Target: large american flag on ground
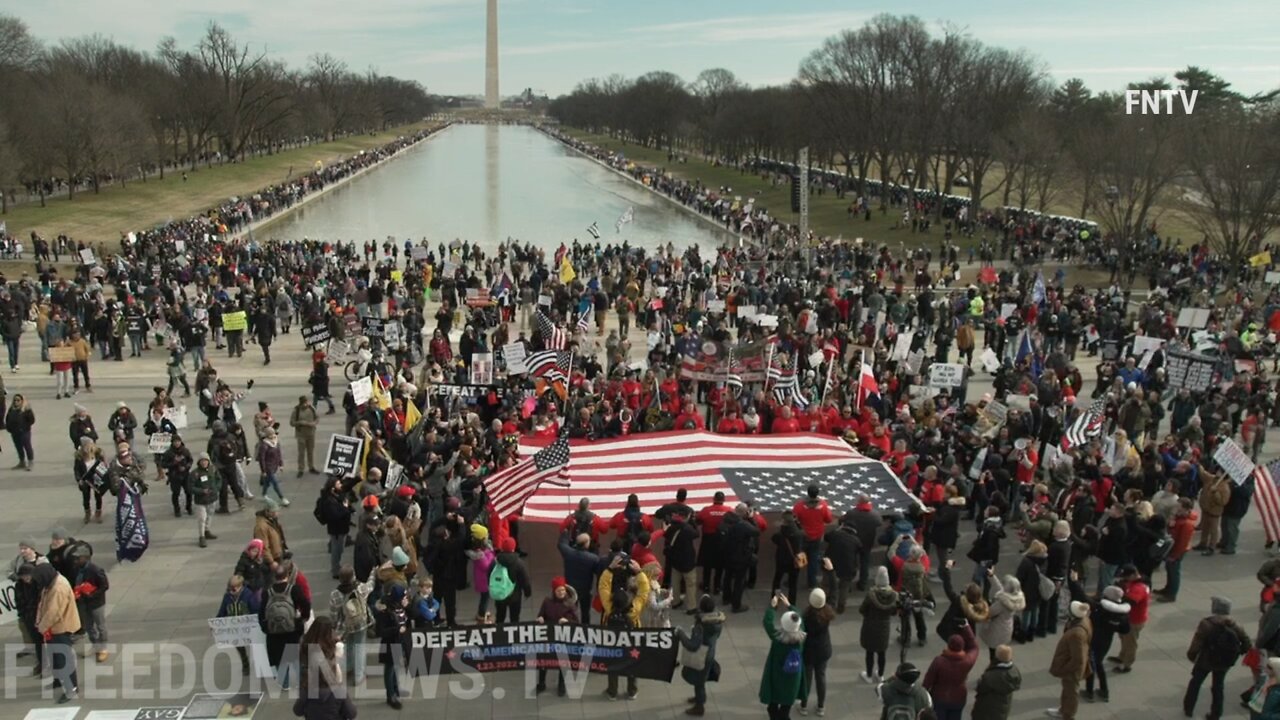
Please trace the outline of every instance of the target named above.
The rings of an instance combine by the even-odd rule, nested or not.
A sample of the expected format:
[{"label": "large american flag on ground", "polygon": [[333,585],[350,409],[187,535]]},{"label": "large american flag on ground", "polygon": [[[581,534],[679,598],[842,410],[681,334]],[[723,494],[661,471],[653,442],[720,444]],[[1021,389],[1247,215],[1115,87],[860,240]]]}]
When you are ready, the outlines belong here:
[{"label": "large american flag on ground", "polygon": [[1254,497],[1258,508],[1267,541],[1272,542],[1280,541],[1280,490],[1277,486],[1277,481],[1280,481],[1280,458],[1265,465],[1260,464],[1254,469],[1255,489]]},{"label": "large american flag on ground", "polygon": [[556,325],[550,318],[539,309],[535,313],[539,334],[543,341],[544,347],[549,350],[559,350],[565,348],[566,334],[564,330]]},{"label": "large american flag on ground", "polygon": [[[644,512],[652,512],[674,498],[677,487],[687,488],[689,505],[697,507],[711,503],[715,492],[725,492],[727,502],[752,501],[760,511],[787,510],[805,496],[807,485],[816,483],[836,514],[852,508],[859,494],[869,494],[875,507],[883,512],[903,511],[917,502],[885,464],[858,454],[846,442],[832,437],[805,433],[778,435],[720,435],[696,430],[645,434],[600,441],[571,440],[572,465],[567,471],[568,487],[543,485],[526,503],[523,516],[529,520],[559,522],[576,508],[579,498],[589,498],[592,510],[607,517],[623,509],[628,495],[635,492]],[[522,457],[539,453],[547,442],[524,438],[520,448]]]},{"label": "large american flag on ground", "polygon": [[1102,434],[1105,417],[1104,413],[1106,404],[1105,397],[1094,400],[1088,408],[1078,416],[1064,434],[1062,440],[1062,449],[1067,450],[1076,447],[1087,445],[1090,440],[1098,437]]},{"label": "large american flag on ground", "polygon": [[523,458],[515,465],[500,471],[485,479],[484,486],[498,516],[505,517],[518,513],[532,495],[545,485],[568,488],[566,473],[569,467],[570,451],[567,441],[561,438],[534,453],[531,457]]}]

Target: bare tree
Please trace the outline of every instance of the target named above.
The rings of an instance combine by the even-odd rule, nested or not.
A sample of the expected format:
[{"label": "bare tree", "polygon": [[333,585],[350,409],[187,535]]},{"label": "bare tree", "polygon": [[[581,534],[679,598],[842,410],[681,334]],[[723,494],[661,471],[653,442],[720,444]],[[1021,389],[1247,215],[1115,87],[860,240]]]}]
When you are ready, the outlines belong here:
[{"label": "bare tree", "polygon": [[21,179],[22,156],[19,151],[16,139],[11,133],[8,124],[0,117],[0,214],[8,214],[8,198],[14,187]]},{"label": "bare tree", "polygon": [[8,76],[12,72],[31,70],[37,64],[41,51],[41,44],[31,36],[25,23],[17,17],[0,13],[0,75]]},{"label": "bare tree", "polygon": [[312,55],[305,78],[306,83],[317,96],[319,112],[323,113],[322,122],[323,134],[326,139],[332,140],[339,131],[347,129],[356,100],[355,79],[345,63],[327,53]]}]

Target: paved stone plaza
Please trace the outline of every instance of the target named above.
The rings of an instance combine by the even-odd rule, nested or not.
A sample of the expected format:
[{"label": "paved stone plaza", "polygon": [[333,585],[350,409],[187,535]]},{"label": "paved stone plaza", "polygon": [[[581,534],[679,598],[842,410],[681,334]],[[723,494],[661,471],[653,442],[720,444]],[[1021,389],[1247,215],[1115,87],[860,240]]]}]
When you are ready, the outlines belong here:
[{"label": "paved stone plaza", "polygon": [[[116,566],[110,509],[102,524],[83,525],[79,494],[71,477],[72,451],[66,429],[74,401],[87,406],[104,438],[107,419],[120,399],[142,415],[153,385],[165,384],[164,353],[154,348],[143,358],[114,362],[91,361],[94,391],[71,400],[53,400],[54,381],[38,358],[38,339],[30,332],[23,336],[22,371],[4,376],[10,399],[18,392],[30,398],[37,418],[34,472],[10,470],[15,460],[7,434],[0,439],[3,545],[16,554],[18,539],[34,535],[45,541],[57,525],[92,543],[112,582],[108,597],[108,626],[111,644],[141,643],[132,698],[122,698],[121,653],[101,665],[81,657],[81,689],[96,687],[100,697],[80,700],[82,718],[86,711],[185,704],[191,694],[205,691],[205,681],[172,658],[156,660],[155,644],[179,644],[200,658],[212,644],[206,619],[215,614],[228,576],[251,533],[255,505],[231,516],[215,516],[213,529],[220,537],[203,550],[196,546],[194,518],[173,518],[165,487],[154,485],[145,500],[152,544],[140,563]],[[1141,637],[1137,663],[1130,675],[1110,675],[1111,703],[1082,705],[1080,718],[1178,717],[1190,664],[1184,655],[1195,623],[1208,613],[1211,595],[1224,595],[1235,601],[1235,615],[1251,635],[1256,630],[1258,586],[1253,574],[1264,558],[1260,525],[1253,513],[1245,521],[1240,553],[1234,557],[1190,555],[1184,565],[1184,587],[1176,605],[1152,604],[1152,617]],[[289,545],[310,581],[318,612],[325,612],[333,582],[328,576],[324,533],[310,513],[322,476],[294,477],[295,449],[286,418],[298,395],[307,391],[308,355],[296,333],[276,339],[271,366],[263,367],[259,348],[250,344],[243,359],[229,359],[209,345],[209,357],[232,387],[240,390],[251,377],[257,384],[242,405],[249,416],[258,400],[268,401],[281,423],[286,471],[281,474],[283,488],[294,504],[280,512]],[[680,716],[691,689],[677,676],[671,685],[643,680],[636,701],[610,702],[602,696],[605,678],[591,676],[582,699],[559,699],[553,691],[528,700],[522,672],[487,676],[482,690],[463,685],[451,698],[447,682],[441,681],[434,700],[423,700],[424,681],[407,694],[403,716],[518,718],[546,716],[569,718],[628,714],[636,718]],[[760,569],[761,585],[749,593],[750,612],[731,616],[717,651],[724,677],[711,687],[707,714],[730,718],[764,717],[756,693],[768,641],[761,627],[773,557],[766,539]],[[863,654],[858,645],[859,615],[848,612],[834,624],[835,654],[829,666],[828,718],[878,718],[880,710],[873,689],[859,680]],[[1024,684],[1014,700],[1014,718],[1032,718],[1055,706],[1060,683],[1047,672],[1055,638],[1014,647]],[[524,606],[529,620],[561,566],[550,527],[527,527],[522,533],[534,581],[534,598]],[[20,718],[30,708],[53,707],[53,698],[30,673],[30,659],[13,666],[12,653],[6,653],[5,718]],[[360,718],[401,717],[384,704],[376,659],[370,654],[371,686],[359,695]],[[1249,681],[1248,671],[1239,667],[1228,676],[1227,717],[1246,716],[1235,700]],[[273,698],[264,701],[255,718],[291,718],[291,705],[270,682]],[[321,462],[329,433],[342,430],[342,410],[333,416],[321,415],[316,463]],[[203,449],[208,433],[192,400],[193,427],[184,434],[194,453]],[[909,660],[925,667],[941,646],[931,631],[929,646],[909,649]],[[162,669],[187,686],[175,697],[156,697]],[[232,681],[231,663],[224,654],[211,677],[224,691]],[[1014,571],[1016,534],[1011,532],[1002,555],[1001,574]],[[459,617],[468,618],[476,596],[469,590],[462,594]],[[968,395],[974,399],[990,389],[989,378],[978,377]],[[19,641],[16,624],[0,625],[0,634],[8,644]],[[1093,365],[1080,357],[1088,391],[1092,389]],[[969,561],[960,558],[956,578],[969,577]],[[333,393],[341,397],[341,370],[334,369]],[[1197,711],[1208,712],[1209,693],[1206,685]],[[633,332],[633,347],[644,348],[644,336]],[[257,470],[249,471],[250,486],[257,492]],[[986,664],[984,650],[970,686]],[[968,549],[968,532],[958,547]]]}]

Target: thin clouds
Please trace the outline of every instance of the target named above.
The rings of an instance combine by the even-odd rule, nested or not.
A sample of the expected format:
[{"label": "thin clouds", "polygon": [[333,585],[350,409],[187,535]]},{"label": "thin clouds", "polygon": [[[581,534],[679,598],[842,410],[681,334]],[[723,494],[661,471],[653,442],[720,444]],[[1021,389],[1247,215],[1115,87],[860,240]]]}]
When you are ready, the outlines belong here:
[{"label": "thin clouds", "polygon": [[[756,41],[811,39],[818,42],[834,33],[836,28],[857,27],[873,16],[869,13],[840,12],[836,13],[802,13],[731,16],[632,27],[624,32],[631,35],[665,37],[674,45],[696,45],[727,44]],[[673,38],[674,34],[688,37]]]}]

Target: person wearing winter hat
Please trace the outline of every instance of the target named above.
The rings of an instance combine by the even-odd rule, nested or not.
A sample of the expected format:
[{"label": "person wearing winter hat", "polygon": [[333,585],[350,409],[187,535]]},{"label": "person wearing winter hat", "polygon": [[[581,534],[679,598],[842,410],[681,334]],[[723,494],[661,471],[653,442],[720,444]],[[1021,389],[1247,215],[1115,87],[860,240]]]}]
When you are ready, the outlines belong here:
[{"label": "person wearing winter hat", "polygon": [[263,499],[267,498],[269,491],[274,490],[282,505],[286,507],[290,505],[289,499],[284,496],[278,480],[278,475],[283,466],[283,457],[276,431],[267,426],[257,446],[256,457],[261,474],[260,483]]},{"label": "person wearing winter hat", "polygon": [[803,651],[806,635],[801,617],[791,606],[787,597],[778,591],[773,597],[764,617],[764,628],[771,641],[770,647],[763,670],[759,691],[759,701],[767,706],[770,720],[785,720],[789,718],[791,707],[796,701],[805,699],[805,670],[803,658]]},{"label": "person wearing winter hat", "polygon": [[279,504],[270,498],[263,498],[263,508],[256,513],[253,537],[262,540],[264,545],[264,558],[269,566],[273,567],[284,559],[287,548],[284,532],[278,516]]},{"label": "person wearing winter hat", "polygon": [[[224,481],[216,467],[211,464],[210,455],[206,452],[201,452],[195,464],[186,474],[185,479],[187,496],[193,507],[197,525],[198,546],[207,547],[207,540],[217,539],[211,530],[211,519]],[[175,482],[171,477],[170,482]]]},{"label": "person wearing winter hat", "polygon": [[1193,716],[1200,689],[1205,679],[1211,676],[1211,706],[1208,718],[1221,718],[1223,713],[1225,675],[1251,647],[1250,637],[1230,616],[1232,606],[1229,599],[1217,596],[1211,598],[1211,615],[1201,620],[1194,633],[1186,656],[1193,664],[1191,675],[1183,700],[1183,711],[1187,717]]},{"label": "person wearing winter hat", "polygon": [[1050,674],[1062,681],[1059,708],[1046,710],[1046,715],[1052,718],[1075,719],[1079,703],[1079,682],[1086,675],[1089,664],[1089,651],[1092,634],[1092,625],[1089,619],[1089,604],[1079,601],[1072,601],[1069,606],[1069,618],[1056,646],[1049,670]]},{"label": "person wearing winter hat", "polygon": [[978,646],[972,625],[965,623],[958,633],[949,637],[945,649],[931,662],[921,685],[930,693],[935,713],[940,720],[961,720],[967,700],[966,684],[968,676],[978,658]]},{"label": "person wearing winter hat", "polygon": [[[575,624],[579,623],[577,595],[564,576],[555,576],[551,582],[552,594],[544,599],[539,609],[536,621],[550,625],[565,623]],[[539,668],[536,693],[543,693],[546,689],[546,668]],[[558,670],[557,695],[565,698],[567,691],[563,670]]]},{"label": "person wearing winter hat", "polygon": [[[1116,636],[1126,633],[1130,630],[1129,617],[1130,605],[1125,601],[1123,592],[1118,586],[1110,585],[1103,589],[1101,597],[1092,605],[1090,616],[1092,630],[1089,659],[1091,671],[1085,681],[1085,688],[1080,696],[1088,702],[1099,700],[1109,703],[1109,693],[1106,668],[1103,660],[1107,655]],[[1073,599],[1083,601],[1087,600],[1082,586],[1074,578],[1070,585]],[[1094,689],[1095,681],[1099,687],[1095,695]]]},{"label": "person wearing winter hat", "polygon": [[1280,657],[1273,657],[1268,659],[1264,670],[1260,673],[1253,689],[1247,692],[1243,704],[1247,706],[1251,713],[1251,717],[1256,719],[1280,716]]},{"label": "person wearing winter hat", "polygon": [[919,718],[921,713],[931,709],[931,700],[927,691],[918,684],[921,674],[914,664],[905,662],[898,666],[893,676],[876,688],[883,706],[881,720],[904,716]]},{"label": "person wearing winter hat", "polygon": [[833,653],[830,626],[836,615],[835,610],[828,604],[825,592],[818,587],[809,592],[809,605],[801,618],[806,631],[803,650],[804,670],[804,687],[800,701],[799,711],[802,716],[807,714],[808,695],[812,686],[816,684],[817,690],[817,704],[815,714],[819,716],[825,715],[826,685],[826,669]]},{"label": "person wearing winter hat", "polygon": [[1013,664],[1013,648],[1006,644],[1002,644],[994,648],[994,659],[979,679],[975,689],[975,701],[971,716],[973,720],[1007,720],[1010,713],[1013,693],[1020,689],[1022,680],[1019,669]]},{"label": "person wearing winter hat", "polygon": [[495,568],[499,565],[504,567],[515,589],[505,598],[497,597],[491,582],[490,591],[495,601],[495,622],[501,624],[505,622],[519,623],[522,599],[531,597],[532,591],[527,565],[517,552],[517,541],[508,535],[500,541],[495,561]]},{"label": "person wearing winter hat", "polygon": [[888,567],[878,566],[875,572],[873,586],[864,598],[859,610],[863,618],[862,626],[860,630],[860,645],[865,653],[865,669],[860,675],[864,682],[878,684],[885,671],[886,655],[890,641],[892,622],[898,614],[901,601],[899,594],[890,585]]},{"label": "person wearing winter hat", "polygon": [[715,657],[716,649],[726,618],[724,614],[717,611],[715,600],[712,596],[703,594],[700,598],[695,609],[695,623],[689,631],[677,626],[675,633],[681,649],[681,677],[693,687],[694,694],[688,701],[690,707],[686,709],[685,714],[696,717],[704,716],[707,697],[706,688],[707,681],[718,680],[720,669]]}]

